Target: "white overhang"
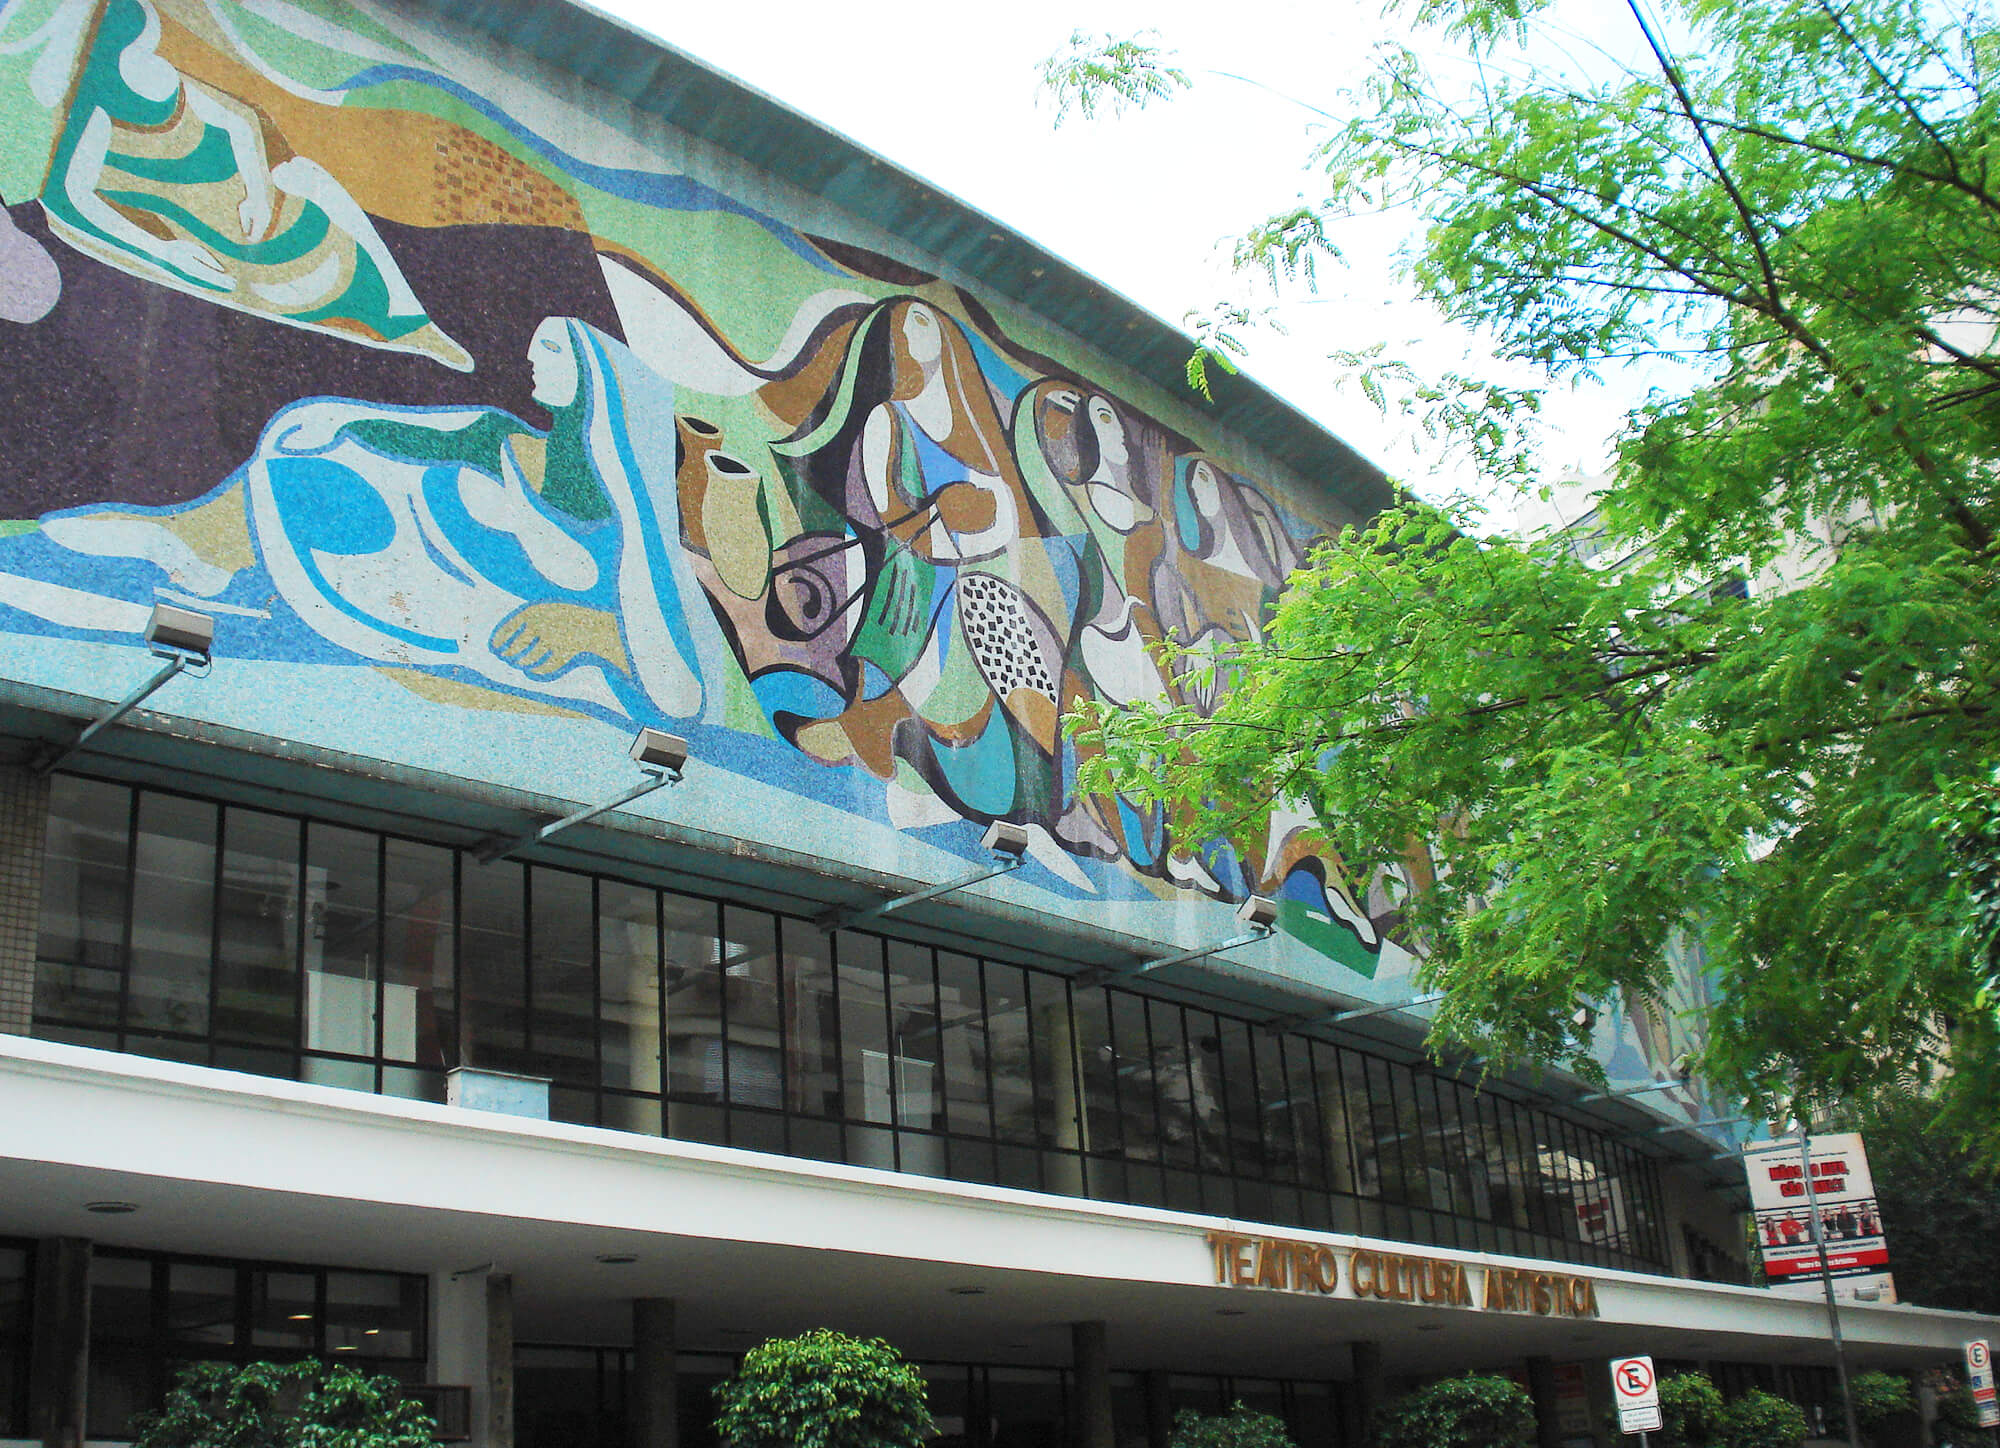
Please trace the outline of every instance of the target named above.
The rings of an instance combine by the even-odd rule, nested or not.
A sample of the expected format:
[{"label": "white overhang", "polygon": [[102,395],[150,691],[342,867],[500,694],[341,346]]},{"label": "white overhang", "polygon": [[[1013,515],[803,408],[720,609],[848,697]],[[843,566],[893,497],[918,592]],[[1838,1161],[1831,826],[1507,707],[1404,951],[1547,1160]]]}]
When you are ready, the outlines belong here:
[{"label": "white overhang", "polygon": [[[767,1333],[830,1325],[887,1336],[917,1357],[1046,1363],[1066,1357],[1068,1321],[1105,1318],[1120,1363],[1266,1375],[1344,1377],[1350,1340],[1381,1341],[1390,1372],[1515,1363],[1533,1353],[1574,1360],[1623,1354],[1794,1362],[1826,1361],[1824,1307],[1752,1289],[1284,1228],[907,1175],[485,1113],[0,1035],[0,1235],[88,1236],[105,1245],[436,1273],[488,1268],[513,1275],[524,1338],[621,1341],[632,1296],[676,1297],[684,1344],[727,1349]],[[1845,1306],[1841,1323],[1857,1363],[1912,1367],[1954,1358],[1965,1338],[2000,1335],[1996,1319],[1900,1306]],[[1340,1283],[1334,1293],[1219,1283],[1215,1233],[1330,1249]],[[1489,1308],[1481,1284],[1489,1272],[1588,1278],[1595,1316]],[[1459,1266],[1471,1290],[1470,1307],[1370,1295],[1374,1281],[1445,1281]],[[92,1216],[83,1204],[109,1198],[138,1204],[130,1216]],[[1399,1269],[1383,1256],[1451,1265]],[[611,1253],[637,1257],[625,1266],[597,1262]]]}]

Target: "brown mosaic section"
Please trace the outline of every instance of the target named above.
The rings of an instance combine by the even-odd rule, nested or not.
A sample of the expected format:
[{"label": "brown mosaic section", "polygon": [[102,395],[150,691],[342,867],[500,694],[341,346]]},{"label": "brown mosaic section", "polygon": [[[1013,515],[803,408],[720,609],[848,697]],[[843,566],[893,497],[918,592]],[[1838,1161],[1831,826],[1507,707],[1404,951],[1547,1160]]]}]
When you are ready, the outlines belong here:
[{"label": "brown mosaic section", "polygon": [[584,217],[574,198],[558,184],[482,138],[464,130],[435,135],[432,140],[432,187],[437,224],[500,224],[544,226],[572,230],[584,230]]}]

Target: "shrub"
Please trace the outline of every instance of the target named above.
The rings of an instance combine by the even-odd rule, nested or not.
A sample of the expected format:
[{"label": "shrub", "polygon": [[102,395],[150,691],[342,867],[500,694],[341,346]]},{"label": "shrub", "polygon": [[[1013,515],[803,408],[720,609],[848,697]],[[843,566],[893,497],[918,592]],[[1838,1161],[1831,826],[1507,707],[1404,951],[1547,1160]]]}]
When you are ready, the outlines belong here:
[{"label": "shrub", "polygon": [[1972,1448],[1976,1444],[1983,1448],[1991,1443],[1986,1430],[1979,1426],[1977,1406],[1966,1384],[1961,1383],[1939,1393],[1937,1398],[1934,1435],[1941,1448]]},{"label": "shrub", "polygon": [[1226,1415],[1204,1415],[1192,1409],[1181,1409],[1173,1422],[1168,1448],[1296,1448],[1283,1422],[1273,1415],[1249,1409],[1239,1400]]},{"label": "shrub", "polygon": [[1662,1422],[1660,1433],[1664,1448],[1710,1448],[1715,1443],[1725,1406],[1721,1393],[1706,1375],[1698,1372],[1686,1372],[1662,1378],[1658,1384]]},{"label": "shrub", "polygon": [[387,1375],[365,1373],[348,1364],[308,1361],[284,1365],[262,1362],[241,1365],[198,1363],[180,1369],[160,1411],[137,1416],[134,1448],[435,1448],[436,1425],[420,1405],[406,1397],[403,1385]]},{"label": "shrub", "polygon": [[1800,1448],[1809,1432],[1805,1416],[1798,1406],[1761,1389],[1751,1389],[1725,1407],[1718,1419],[1716,1441],[1719,1448]]},{"label": "shrub", "polygon": [[1904,1376],[1881,1371],[1869,1371],[1853,1376],[1849,1385],[1858,1427],[1863,1434],[1873,1438],[1892,1419],[1900,1415],[1913,1414],[1916,1409],[1909,1382]]},{"label": "shrub", "polygon": [[1377,1448],[1531,1448],[1535,1438],[1535,1416],[1529,1395],[1509,1378],[1468,1376],[1439,1381],[1385,1405],[1376,1415],[1373,1436]]},{"label": "shrub", "polygon": [[795,1338],[770,1340],[746,1353],[740,1372],[714,1389],[720,1408],[714,1424],[722,1440],[734,1448],[918,1448],[934,1430],[921,1374],[885,1341],[856,1339],[830,1330],[816,1330]]}]

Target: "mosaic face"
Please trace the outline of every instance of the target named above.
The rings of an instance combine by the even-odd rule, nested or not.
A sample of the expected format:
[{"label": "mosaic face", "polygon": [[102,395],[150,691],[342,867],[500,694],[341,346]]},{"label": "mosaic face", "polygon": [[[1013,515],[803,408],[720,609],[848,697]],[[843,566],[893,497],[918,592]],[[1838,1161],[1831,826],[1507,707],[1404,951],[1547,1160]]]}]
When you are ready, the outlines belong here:
[{"label": "mosaic face", "polygon": [[[1030,827],[1036,888],[1060,898],[1170,911],[1192,896],[1278,895],[1290,935],[1347,969],[1375,975],[1394,909],[1280,818],[1263,841],[1185,841],[1157,811],[1081,794],[1062,716],[1082,701],[1214,703],[1210,686],[1164,673],[1151,647],[1165,638],[1220,647],[1252,636],[1320,523],[1106,387],[1031,318],[1000,321],[980,300],[898,262],[800,232],[750,198],[724,194],[516,73],[341,0],[8,0],[0,6],[0,389],[0,632],[83,647],[34,653],[41,683],[93,693],[107,646],[129,649],[156,598],[212,612],[229,666],[188,708],[339,749],[365,724],[376,752],[422,767],[474,772],[452,740],[493,716],[533,722],[542,740],[651,723],[689,735],[703,764],[732,771],[777,845],[807,805],[875,826],[861,859],[892,829],[968,855],[980,825],[1002,818]],[[308,679],[325,721],[263,712]]]}]

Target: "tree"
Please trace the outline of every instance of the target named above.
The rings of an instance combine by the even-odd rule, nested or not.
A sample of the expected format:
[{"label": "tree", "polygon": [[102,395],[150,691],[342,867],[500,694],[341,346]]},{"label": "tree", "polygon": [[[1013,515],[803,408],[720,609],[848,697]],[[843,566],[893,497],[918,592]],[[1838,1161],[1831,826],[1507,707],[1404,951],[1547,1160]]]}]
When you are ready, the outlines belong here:
[{"label": "tree", "polygon": [[[1351,210],[1401,203],[1421,220],[1406,275],[1447,318],[1482,331],[1503,365],[1538,367],[1553,385],[1642,359],[1685,381],[1632,413],[1600,511],[1619,568],[1590,568],[1559,538],[1519,548],[1476,539],[1466,510],[1410,501],[1321,545],[1254,641],[1216,654],[1170,638],[1163,649],[1181,689],[1156,708],[1086,709],[1073,720],[1085,786],[1167,806],[1185,821],[1180,841],[1252,842],[1274,804],[1307,810],[1355,889],[1391,890],[1428,986],[1444,990],[1432,1037],[1499,1061],[1557,1061],[1594,1076],[1587,1002],[1674,1010],[1669,945],[1694,938],[1707,958],[1700,1073],[1764,1109],[1814,1112],[1897,1085],[1933,1088],[1957,1129],[2000,1151],[1995,973],[1973,902],[1987,881],[1943,814],[2000,764],[1995,464],[2000,447],[2000,359],[1991,342],[2000,285],[2000,179],[1991,175],[2000,33],[1982,9],[1909,0],[1627,0],[1635,65],[1593,60],[1594,79],[1565,81],[1544,0],[1412,0],[1413,19],[1463,48],[1472,83],[1439,83],[1412,52],[1393,53],[1313,153],[1323,189],[1245,237],[1238,258],[1279,278],[1297,272]],[[1350,357],[1366,390],[1472,455],[1495,484],[1534,477],[1534,392],[1472,374],[1425,381],[1391,359]],[[1179,74],[1142,46],[1147,85],[1082,77],[1071,54],[1050,62],[1048,80],[1146,100]]]},{"label": "tree", "polygon": [[1662,1426],[1660,1437],[1664,1448],[1710,1448],[1716,1441],[1725,1406],[1721,1393],[1707,1375],[1699,1372],[1681,1372],[1660,1379],[1659,1391]]},{"label": "tree", "polygon": [[1796,1404],[1761,1389],[1752,1388],[1728,1404],[1717,1419],[1715,1442],[1719,1448],[1800,1448],[1809,1432],[1805,1415]]},{"label": "tree", "polygon": [[714,1389],[720,1406],[715,1425],[721,1440],[733,1448],[917,1448],[935,1431],[921,1374],[890,1345],[878,1339],[858,1339],[821,1328],[793,1338],[769,1340],[748,1351],[737,1374]]},{"label": "tree", "polygon": [[1854,1123],[1865,1136],[1871,1171],[1899,1299],[1924,1306],[1987,1313],[2000,1313],[2000,1287],[1990,1267],[1993,1241],[2000,1240],[2000,1184],[1993,1172],[1947,1130],[1938,1127],[1934,1105],[1915,1092],[1893,1092],[1870,1102]]},{"label": "tree", "polygon": [[1281,1418],[1251,1409],[1238,1400],[1226,1414],[1206,1415],[1184,1407],[1174,1416],[1168,1448],[1296,1448]]},{"label": "tree", "polygon": [[1526,1391],[1508,1378],[1469,1375],[1438,1381],[1387,1404],[1377,1412],[1372,1430],[1373,1448],[1529,1448],[1535,1437],[1534,1407]]},{"label": "tree", "polygon": [[283,1365],[260,1361],[248,1364],[194,1363],[181,1368],[159,1411],[137,1416],[135,1448],[436,1448],[436,1425],[421,1405],[409,1398],[403,1385],[391,1376],[363,1372],[348,1364],[308,1361]]},{"label": "tree", "polygon": [[1879,1441],[1883,1430],[1899,1418],[1914,1417],[1916,1405],[1908,1379],[1901,1375],[1877,1370],[1861,1373],[1853,1378],[1850,1387],[1857,1422],[1862,1432],[1872,1440]]}]

